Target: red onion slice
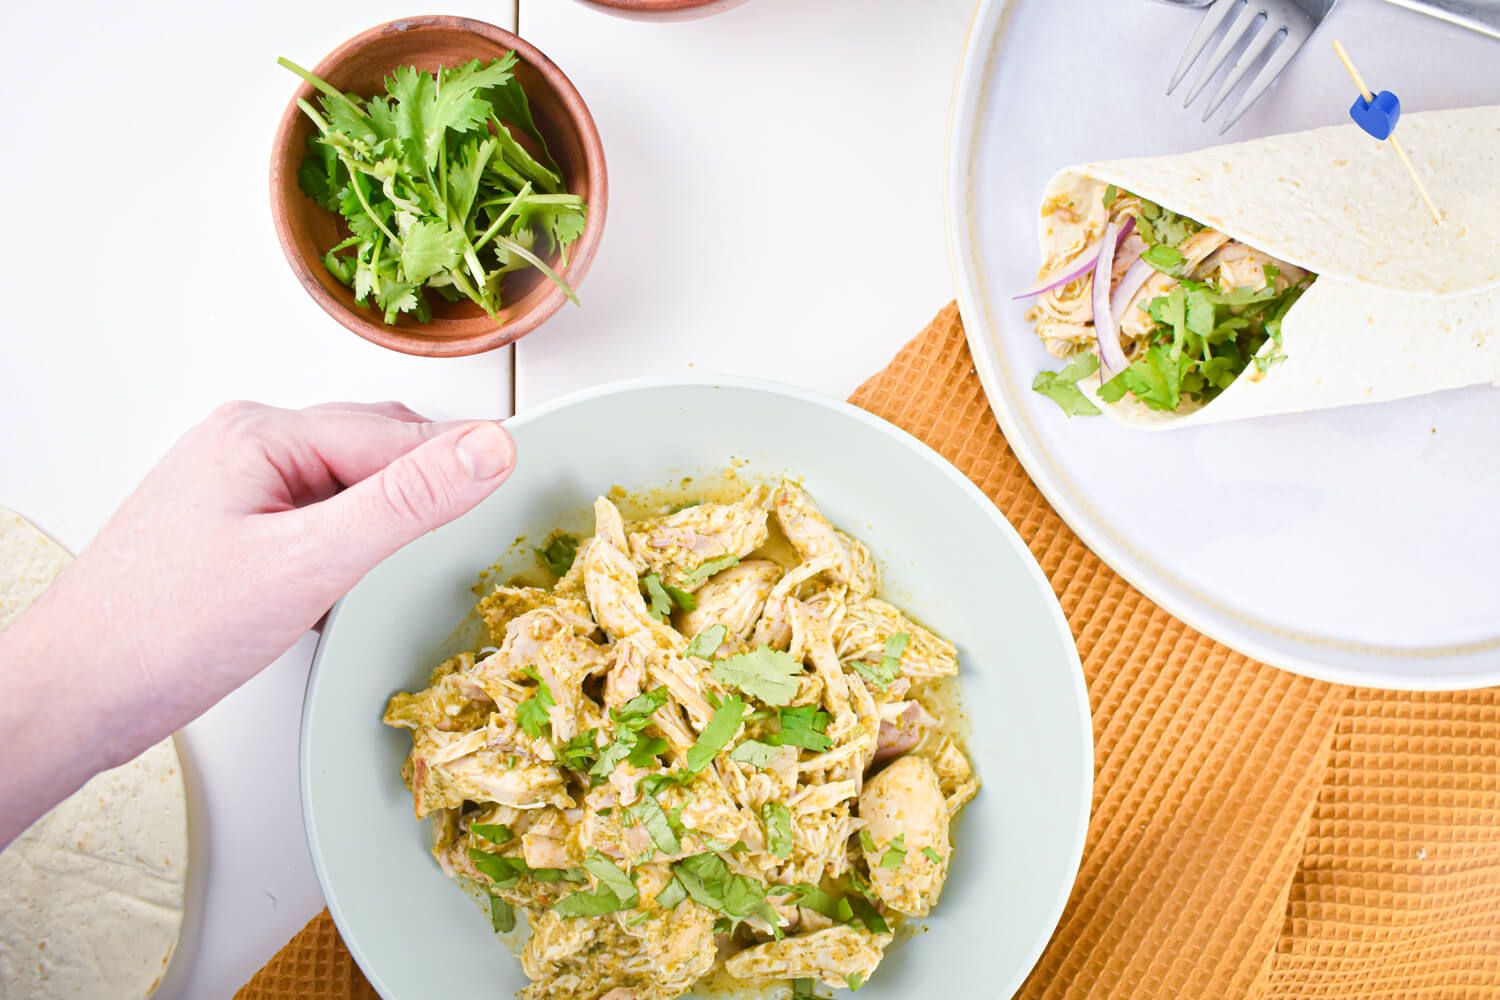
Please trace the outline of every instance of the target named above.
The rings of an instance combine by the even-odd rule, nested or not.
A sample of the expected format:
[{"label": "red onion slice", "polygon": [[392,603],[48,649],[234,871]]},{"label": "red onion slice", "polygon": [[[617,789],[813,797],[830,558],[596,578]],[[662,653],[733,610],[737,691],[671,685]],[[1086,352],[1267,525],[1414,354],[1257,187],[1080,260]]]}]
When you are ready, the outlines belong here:
[{"label": "red onion slice", "polygon": [[1067,284],[1090,272],[1094,268],[1100,246],[1100,241],[1096,241],[1085,248],[1080,255],[1059,269],[1041,277],[1033,287],[1013,297],[1013,301],[1036,296]]},{"label": "red onion slice", "polygon": [[1114,222],[1109,222],[1102,236],[1100,253],[1095,266],[1092,292],[1093,320],[1101,365],[1101,378],[1105,382],[1129,366],[1120,344],[1115,320],[1111,311],[1110,290],[1115,253],[1122,231],[1128,233],[1130,226],[1129,221],[1125,230],[1118,229]]},{"label": "red onion slice", "polygon": [[1156,271],[1147,262],[1137,259],[1128,268],[1116,288],[1110,300],[1110,309],[1112,317],[1117,323],[1122,323],[1128,308],[1138,292]]},{"label": "red onion slice", "polygon": [[[1093,270],[1096,264],[1102,243],[1102,238],[1088,246],[1071,262],[1038,279],[1038,283],[1030,289],[1013,297],[1013,301],[1040,295],[1074,281]],[[1135,223],[1134,216],[1127,216],[1126,221],[1119,233],[1117,240],[1121,242],[1133,231]]]}]

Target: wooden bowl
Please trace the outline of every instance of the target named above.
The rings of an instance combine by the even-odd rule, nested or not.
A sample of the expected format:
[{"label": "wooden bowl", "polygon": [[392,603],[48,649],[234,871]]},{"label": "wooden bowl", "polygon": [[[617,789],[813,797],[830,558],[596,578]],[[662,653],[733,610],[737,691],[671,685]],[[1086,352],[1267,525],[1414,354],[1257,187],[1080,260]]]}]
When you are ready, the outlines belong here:
[{"label": "wooden bowl", "polygon": [[[516,53],[515,75],[525,89],[535,121],[561,171],[567,191],[584,196],[588,209],[585,231],[569,249],[568,266],[560,273],[577,290],[596,252],[606,216],[608,192],[605,162],[598,130],[579,93],[562,71],[535,47],[510,32],[481,21],[449,16],[425,16],[397,20],[374,27],[348,40],[317,64],[313,72],[343,91],[366,96],[384,93],[384,80],[397,66],[410,65],[429,72],[476,58],[492,60],[511,50]],[[423,356],[456,356],[480,353],[512,342],[536,328],[567,301],[562,291],[540,273],[531,268],[507,275],[501,290],[502,309],[494,319],[471,301],[452,303],[432,294],[433,320],[423,324],[403,314],[394,324],[386,324],[378,310],[357,304],[352,291],[326,270],[321,257],[342,238],[339,218],[302,193],[296,177],[314,127],[296,105],[296,98],[313,99],[314,89],[302,82],[285,109],[275,137],[270,174],[271,209],[278,238],[295,275],[314,300],[339,323],[367,340],[396,351]]]},{"label": "wooden bowl", "polygon": [[661,21],[688,20],[706,17],[738,6],[746,0],[577,0],[584,5],[622,17],[639,20],[654,20]]}]

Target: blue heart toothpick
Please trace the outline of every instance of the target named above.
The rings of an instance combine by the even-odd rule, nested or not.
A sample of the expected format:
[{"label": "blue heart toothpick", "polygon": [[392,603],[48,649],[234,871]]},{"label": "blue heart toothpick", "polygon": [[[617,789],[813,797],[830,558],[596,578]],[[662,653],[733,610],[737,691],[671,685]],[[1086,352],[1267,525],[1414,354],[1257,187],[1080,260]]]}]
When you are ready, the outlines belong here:
[{"label": "blue heart toothpick", "polygon": [[1401,112],[1400,101],[1396,94],[1388,90],[1373,94],[1351,61],[1341,42],[1335,40],[1332,47],[1360,91],[1349,112],[1351,119],[1363,130],[1375,138],[1389,143],[1407,172],[1436,224],[1441,225],[1442,215],[1418,174],[1404,148],[1394,134]]}]

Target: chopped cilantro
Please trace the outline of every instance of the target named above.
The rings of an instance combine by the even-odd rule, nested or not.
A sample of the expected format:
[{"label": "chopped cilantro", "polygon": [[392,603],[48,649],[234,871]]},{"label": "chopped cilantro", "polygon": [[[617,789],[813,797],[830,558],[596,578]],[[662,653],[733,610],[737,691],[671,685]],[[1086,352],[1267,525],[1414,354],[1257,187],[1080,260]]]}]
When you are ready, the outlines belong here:
[{"label": "chopped cilantro", "polygon": [[762,645],[755,650],[717,661],[713,666],[711,676],[717,681],[737,688],[771,706],[786,706],[796,694],[803,667],[800,661],[784,652]]},{"label": "chopped cilantro", "polygon": [[1127,392],[1132,393],[1150,408],[1170,412],[1178,408],[1182,383],[1189,361],[1186,357],[1173,358],[1167,345],[1157,344],[1152,346],[1126,369],[1103,385],[1100,390],[1100,398],[1108,402],[1117,402]]},{"label": "chopped cilantro", "polygon": [[761,816],[765,830],[767,846],[771,854],[780,858],[786,858],[790,856],[793,844],[793,837],[791,825],[791,815],[787,806],[780,802],[768,801],[762,807]]},{"label": "chopped cilantro", "polygon": [[881,662],[877,666],[860,661],[855,661],[851,664],[858,672],[883,692],[899,676],[902,657],[911,638],[908,633],[896,633],[888,638],[884,646]]},{"label": "chopped cilantro", "polygon": [[761,916],[779,936],[780,930],[775,912],[765,901],[766,887],[755,879],[733,872],[725,861],[715,853],[703,853],[682,859],[673,865],[674,874],[689,896],[699,903],[729,918],[731,926],[751,916]]},{"label": "chopped cilantro", "polygon": [[623,871],[607,858],[597,852],[591,852],[584,862],[584,868],[599,880],[601,887],[606,888],[627,906],[633,906],[638,896],[638,892],[632,879]]},{"label": "chopped cilantro", "polygon": [[686,764],[689,771],[696,773],[705,769],[732,738],[739,727],[745,712],[745,704],[738,696],[730,696],[717,708],[707,725],[687,752]]},{"label": "chopped cilantro", "polygon": [[1101,411],[1091,402],[1077,386],[1078,381],[1098,370],[1099,364],[1097,356],[1092,353],[1085,353],[1077,356],[1058,372],[1043,371],[1037,374],[1032,385],[1032,390],[1051,399],[1069,416],[1090,416],[1099,415]]},{"label": "chopped cilantro", "polygon": [[696,586],[721,571],[733,567],[739,563],[738,557],[734,555],[727,555],[722,557],[706,561],[684,576],[683,581],[687,586]]},{"label": "chopped cilantro", "polygon": [[492,928],[496,933],[508,933],[514,929],[516,924],[515,912],[511,904],[498,896],[493,895],[489,896]]},{"label": "chopped cilantro", "polygon": [[648,610],[651,615],[659,621],[665,620],[672,610],[672,600],[663,586],[659,574],[652,573],[640,578],[649,602]]},{"label": "chopped cilantro", "polygon": [[555,576],[562,577],[569,571],[576,557],[579,542],[577,538],[569,534],[558,532],[551,535],[545,546],[535,550],[542,561]]},{"label": "chopped cilantro", "polygon": [[680,842],[659,802],[652,795],[644,795],[640,801],[630,808],[630,813],[645,829],[658,849],[668,854],[675,854],[681,851]]},{"label": "chopped cilantro", "polygon": [[515,838],[513,831],[508,826],[501,824],[470,824],[470,831],[496,845],[506,844]]},{"label": "chopped cilantro", "polygon": [[718,650],[728,636],[728,629],[719,623],[708,627],[696,635],[685,650],[685,655],[692,656],[707,660],[712,658],[714,653]]},{"label": "chopped cilantro", "polygon": [[669,585],[663,585],[663,588],[673,603],[682,610],[690,612],[696,609],[696,599],[693,594],[679,588]]},{"label": "chopped cilantro", "polygon": [[846,897],[853,911],[854,920],[863,924],[866,929],[875,934],[890,934],[890,927],[876,908],[865,895],[852,895]]},{"label": "chopped cilantro", "polygon": [[665,909],[673,909],[685,899],[687,894],[681,883],[674,876],[661,891],[656,898],[657,905]]},{"label": "chopped cilantro", "polygon": [[468,855],[477,870],[491,879],[497,888],[507,888],[516,884],[523,875],[533,874],[533,870],[520,858],[507,857],[490,853],[476,848],[469,848]]},{"label": "chopped cilantro", "polygon": [[561,917],[574,918],[601,915],[630,909],[631,905],[625,903],[605,887],[601,887],[597,890],[576,892],[557,901],[552,907]]},{"label": "chopped cilantro", "polygon": [[550,729],[550,709],[555,706],[552,694],[546,683],[542,680],[534,668],[527,668],[526,674],[536,681],[537,686],[532,695],[518,704],[516,711],[517,724],[533,739],[541,739]]},{"label": "chopped cilantro", "polygon": [[598,754],[596,742],[598,729],[590,729],[576,735],[561,747],[556,748],[559,761],[570,768],[586,774],[594,764]]},{"label": "chopped cilantro", "polygon": [[743,741],[732,750],[729,756],[730,761],[747,764],[759,768],[766,768],[779,754],[781,748],[752,739]]},{"label": "chopped cilantro", "polygon": [[1136,222],[1137,229],[1146,244],[1165,244],[1174,247],[1179,245],[1189,236],[1203,228],[1199,223],[1162,207],[1141,197]]},{"label": "chopped cilantro", "polygon": [[618,734],[615,740],[601,751],[587,773],[596,778],[607,778],[621,762],[627,759],[637,767],[655,766],[655,757],[667,749],[666,741],[655,738],[642,738],[641,732],[649,722],[652,714],[666,703],[668,696],[665,688],[658,687],[635,697],[610,713],[616,724]]},{"label": "chopped cilantro", "polygon": [[1158,271],[1176,277],[1181,277],[1186,259],[1182,253],[1174,247],[1166,244],[1159,244],[1150,247],[1142,253],[1140,259]]},{"label": "chopped cilantro", "polygon": [[766,736],[766,742],[774,746],[791,745],[821,753],[833,748],[833,741],[825,733],[830,720],[828,713],[813,705],[778,709],[779,731]]}]

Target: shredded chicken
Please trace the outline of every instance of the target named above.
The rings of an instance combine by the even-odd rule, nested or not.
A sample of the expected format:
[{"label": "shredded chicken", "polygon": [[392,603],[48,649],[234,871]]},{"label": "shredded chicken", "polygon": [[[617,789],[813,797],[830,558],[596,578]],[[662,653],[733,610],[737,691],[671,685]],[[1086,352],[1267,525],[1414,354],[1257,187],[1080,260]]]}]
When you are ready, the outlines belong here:
[{"label": "shredded chicken", "polygon": [[979,785],[933,691],[959,670],[956,648],[877,596],[880,577],[870,549],[832,525],[798,484],[755,487],[733,503],[706,502],[634,522],[602,496],[595,504],[596,534],[578,544],[573,563],[554,588],[495,586],[477,605],[491,645],[440,664],[424,690],[392,696],[384,720],[411,733],[412,748],[403,770],[418,816],[432,816],[433,852],[444,872],[482,889],[498,912],[520,910],[532,930],[521,961],[530,978],[526,1000],[669,1000],[718,970],[749,983],[809,978],[840,987],[873,974],[901,918],[925,915],[939,899],[951,855],[950,818]]}]

